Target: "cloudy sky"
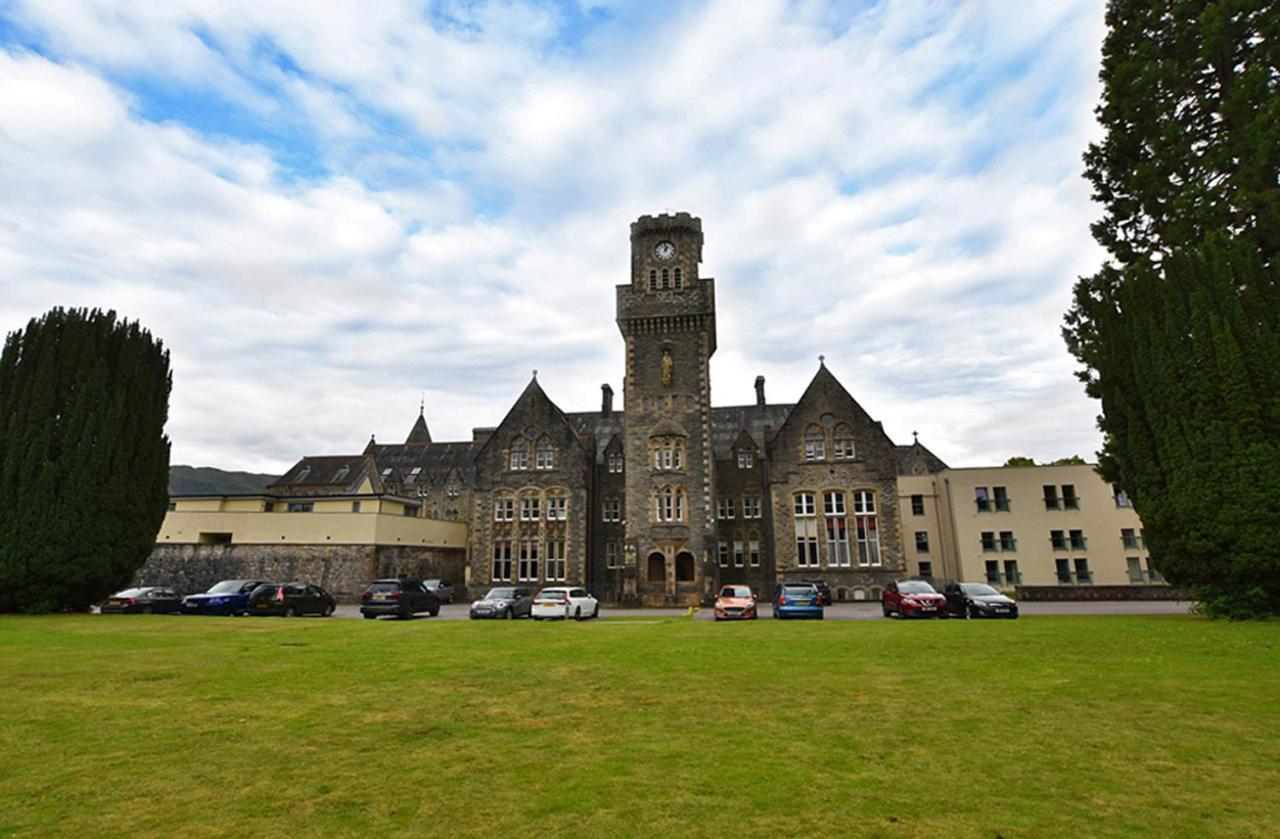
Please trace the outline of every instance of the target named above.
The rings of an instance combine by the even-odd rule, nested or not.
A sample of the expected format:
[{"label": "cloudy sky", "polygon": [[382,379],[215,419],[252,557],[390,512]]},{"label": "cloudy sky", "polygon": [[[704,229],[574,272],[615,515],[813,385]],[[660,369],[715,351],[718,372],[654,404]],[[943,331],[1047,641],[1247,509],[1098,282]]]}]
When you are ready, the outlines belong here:
[{"label": "cloudy sky", "polygon": [[372,432],[386,443],[406,435],[423,395],[435,439],[469,439],[471,427],[498,423],[535,368],[547,393],[565,410],[595,410],[602,381],[621,389],[622,343],[613,320],[614,285],[628,281],[628,223],[641,214],[686,209],[704,220],[704,274],[717,278],[719,349],[711,364],[715,404],[751,403],[755,375],[766,375],[770,401],[795,401],[816,369],[818,354],[897,442],[920,438],[952,465],[987,465],[1021,453],[1044,459],[1097,450],[1096,406],[1084,397],[1058,332],[1074,279],[1102,261],[1087,226],[1099,213],[1080,174],[1080,154],[1092,138],[1104,0],[593,2],[170,0],[0,0],[0,330],[12,331],[54,305],[109,307],[148,326],[170,348],[175,378],[169,427],[174,462],[277,472],[303,455],[358,451]]}]

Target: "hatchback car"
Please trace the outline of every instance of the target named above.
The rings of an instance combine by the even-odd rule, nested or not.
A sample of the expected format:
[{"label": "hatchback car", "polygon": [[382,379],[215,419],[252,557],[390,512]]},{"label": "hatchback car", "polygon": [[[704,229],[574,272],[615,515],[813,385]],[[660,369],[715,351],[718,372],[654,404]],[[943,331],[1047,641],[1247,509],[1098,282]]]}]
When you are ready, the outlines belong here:
[{"label": "hatchback car", "polygon": [[365,619],[373,619],[381,615],[394,615],[402,619],[407,619],[418,613],[425,612],[434,617],[440,612],[440,599],[419,580],[400,578],[374,580],[362,595],[361,613]]},{"label": "hatchback car", "polygon": [[922,580],[892,581],[886,587],[882,596],[882,607],[885,618],[895,614],[902,618],[913,617],[934,617],[943,618],[947,616],[947,600],[928,583]]},{"label": "hatchback car", "polygon": [[571,617],[577,620],[597,617],[599,613],[599,602],[583,588],[573,587],[553,587],[542,589],[533,599],[531,614],[534,620],[553,619],[566,619]]},{"label": "hatchback car", "polygon": [[182,612],[188,614],[242,615],[247,613],[249,596],[256,588],[270,582],[262,580],[226,580],[217,583],[203,594],[190,595],[182,599]]},{"label": "hatchback car", "polygon": [[1018,603],[986,583],[951,583],[943,587],[950,615],[968,618],[997,618],[1016,619],[1018,615]]},{"label": "hatchback car", "polygon": [[830,587],[825,580],[817,579],[801,580],[800,582],[813,584],[818,591],[820,603],[824,606],[828,606],[832,605],[832,599]]},{"label": "hatchback car", "polygon": [[119,614],[134,613],[150,614],[155,613],[174,613],[182,610],[182,598],[172,589],[161,587],[141,587],[125,589],[110,596],[100,607],[100,613],[105,614],[115,613]]},{"label": "hatchback car", "polygon": [[439,579],[428,579],[423,581],[428,590],[436,594],[442,604],[448,604],[453,602],[455,591],[454,587],[447,580]]},{"label": "hatchback car", "polygon": [[811,583],[784,583],[777,586],[773,599],[774,618],[783,619],[795,617],[823,619],[824,613],[820,594],[816,586]]},{"label": "hatchback car", "polygon": [[715,621],[726,620],[740,620],[744,619],[753,620],[758,618],[758,606],[756,597],[750,588],[744,585],[724,585],[714,603],[714,617]]},{"label": "hatchback car", "polygon": [[509,619],[530,617],[532,605],[532,591],[527,588],[499,587],[491,589],[481,598],[472,603],[470,609],[470,619],[502,618]]},{"label": "hatchback car", "polygon": [[248,612],[255,615],[292,617],[298,615],[311,614],[323,616],[330,616],[336,608],[336,602],[330,594],[320,587],[300,582],[261,585],[250,594]]}]

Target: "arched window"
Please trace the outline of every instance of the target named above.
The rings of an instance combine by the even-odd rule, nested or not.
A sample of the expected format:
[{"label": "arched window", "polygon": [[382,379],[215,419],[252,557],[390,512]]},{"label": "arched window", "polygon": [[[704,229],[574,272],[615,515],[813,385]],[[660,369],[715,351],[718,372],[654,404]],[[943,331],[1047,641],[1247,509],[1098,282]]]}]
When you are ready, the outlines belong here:
[{"label": "arched window", "polygon": [[681,268],[677,267],[673,269],[674,279],[674,288],[678,290],[682,289],[682,272]]},{"label": "arched window", "polygon": [[665,558],[661,553],[655,552],[649,555],[647,562],[647,573],[646,578],[649,583],[665,583],[666,579],[666,563]]},{"label": "arched window", "polygon": [[541,497],[537,492],[533,491],[521,493],[520,500],[520,520],[523,522],[538,522],[541,518]]},{"label": "arched window", "polygon": [[529,446],[526,439],[518,437],[512,440],[509,450],[509,468],[514,471],[525,471],[529,469]]},{"label": "arched window", "polygon": [[806,430],[804,440],[804,460],[825,460],[825,436],[821,427],[813,423]]},{"label": "arched window", "polygon": [[695,565],[693,556],[686,551],[682,551],[677,555],[675,564],[676,578],[677,582],[693,582],[695,574]]},{"label": "arched window", "polygon": [[867,490],[853,492],[854,500],[854,516],[857,539],[859,566],[881,566],[881,561],[875,493]]},{"label": "arched window", "polygon": [[535,454],[535,470],[550,470],[554,468],[554,459],[555,451],[549,439],[542,437],[537,444]]},{"label": "arched window", "polygon": [[865,601],[867,598],[867,593],[864,589],[860,588],[854,589],[853,597],[854,601]]},{"label": "arched window", "polygon": [[562,522],[567,520],[567,505],[568,497],[566,493],[560,490],[551,490],[547,492],[546,503],[546,520],[549,522]]},{"label": "arched window", "polygon": [[509,522],[514,520],[514,511],[515,507],[514,496],[507,492],[499,492],[494,495],[494,520],[498,522]]},{"label": "arched window", "polygon": [[670,280],[669,269],[663,268],[661,272],[661,281],[660,288],[664,290],[670,288]]},{"label": "arched window", "polygon": [[829,567],[849,567],[850,559],[847,519],[846,498],[844,492],[834,491],[824,492],[824,522],[826,538],[827,563]]},{"label": "arched window", "polygon": [[654,500],[655,522],[677,522],[684,521],[684,492],[682,487],[667,485],[655,492]]},{"label": "arched window", "polygon": [[816,509],[814,493],[797,493],[794,498],[794,516],[797,551],[797,566],[803,568],[817,568],[818,562]]},{"label": "arched window", "polygon": [[680,471],[684,469],[685,455],[685,439],[678,437],[660,437],[651,439],[650,445],[652,452],[654,469],[664,471]]},{"label": "arched window", "polygon": [[651,292],[657,290],[657,272],[654,268],[649,271],[649,289]]},{"label": "arched window", "polygon": [[833,458],[838,459],[855,459],[855,445],[852,431],[848,425],[841,423],[835,427],[833,434]]},{"label": "arched window", "polygon": [[848,593],[846,589],[842,587],[836,588],[836,600],[840,602],[845,602],[848,598]]}]

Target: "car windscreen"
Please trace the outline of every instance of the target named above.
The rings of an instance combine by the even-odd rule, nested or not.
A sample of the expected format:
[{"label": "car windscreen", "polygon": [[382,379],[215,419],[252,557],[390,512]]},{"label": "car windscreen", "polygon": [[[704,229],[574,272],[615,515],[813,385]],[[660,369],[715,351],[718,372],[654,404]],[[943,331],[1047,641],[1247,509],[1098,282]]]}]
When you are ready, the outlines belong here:
[{"label": "car windscreen", "polygon": [[745,587],[724,587],[719,596],[727,598],[748,598],[752,596],[749,588]]},{"label": "car windscreen", "polygon": [[936,593],[932,586],[926,582],[918,581],[906,581],[898,583],[898,589],[900,593],[909,594],[928,594]]},{"label": "car windscreen", "polygon": [[991,586],[984,584],[965,584],[961,586],[965,593],[972,596],[998,596],[1000,593]]},{"label": "car windscreen", "polygon": [[810,585],[785,585],[783,588],[785,596],[812,596],[815,592],[814,587]]},{"label": "car windscreen", "polygon": [[219,582],[209,589],[207,593],[212,594],[230,594],[239,593],[245,581],[235,580]]},{"label": "car windscreen", "polygon": [[116,597],[137,597],[149,590],[138,588],[130,588],[119,592],[114,595]]},{"label": "car windscreen", "polygon": [[515,590],[511,588],[496,588],[491,590],[486,594],[485,599],[490,600],[513,599],[516,597]]}]

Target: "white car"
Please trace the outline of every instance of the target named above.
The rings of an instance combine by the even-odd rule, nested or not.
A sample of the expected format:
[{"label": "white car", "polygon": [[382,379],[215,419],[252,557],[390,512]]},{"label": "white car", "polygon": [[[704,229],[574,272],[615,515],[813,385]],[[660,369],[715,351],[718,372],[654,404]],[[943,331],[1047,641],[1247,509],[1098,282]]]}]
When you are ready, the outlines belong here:
[{"label": "white car", "polygon": [[565,619],[572,618],[578,620],[597,617],[599,613],[599,602],[583,588],[573,587],[543,588],[534,598],[530,614],[535,620],[550,619]]}]

